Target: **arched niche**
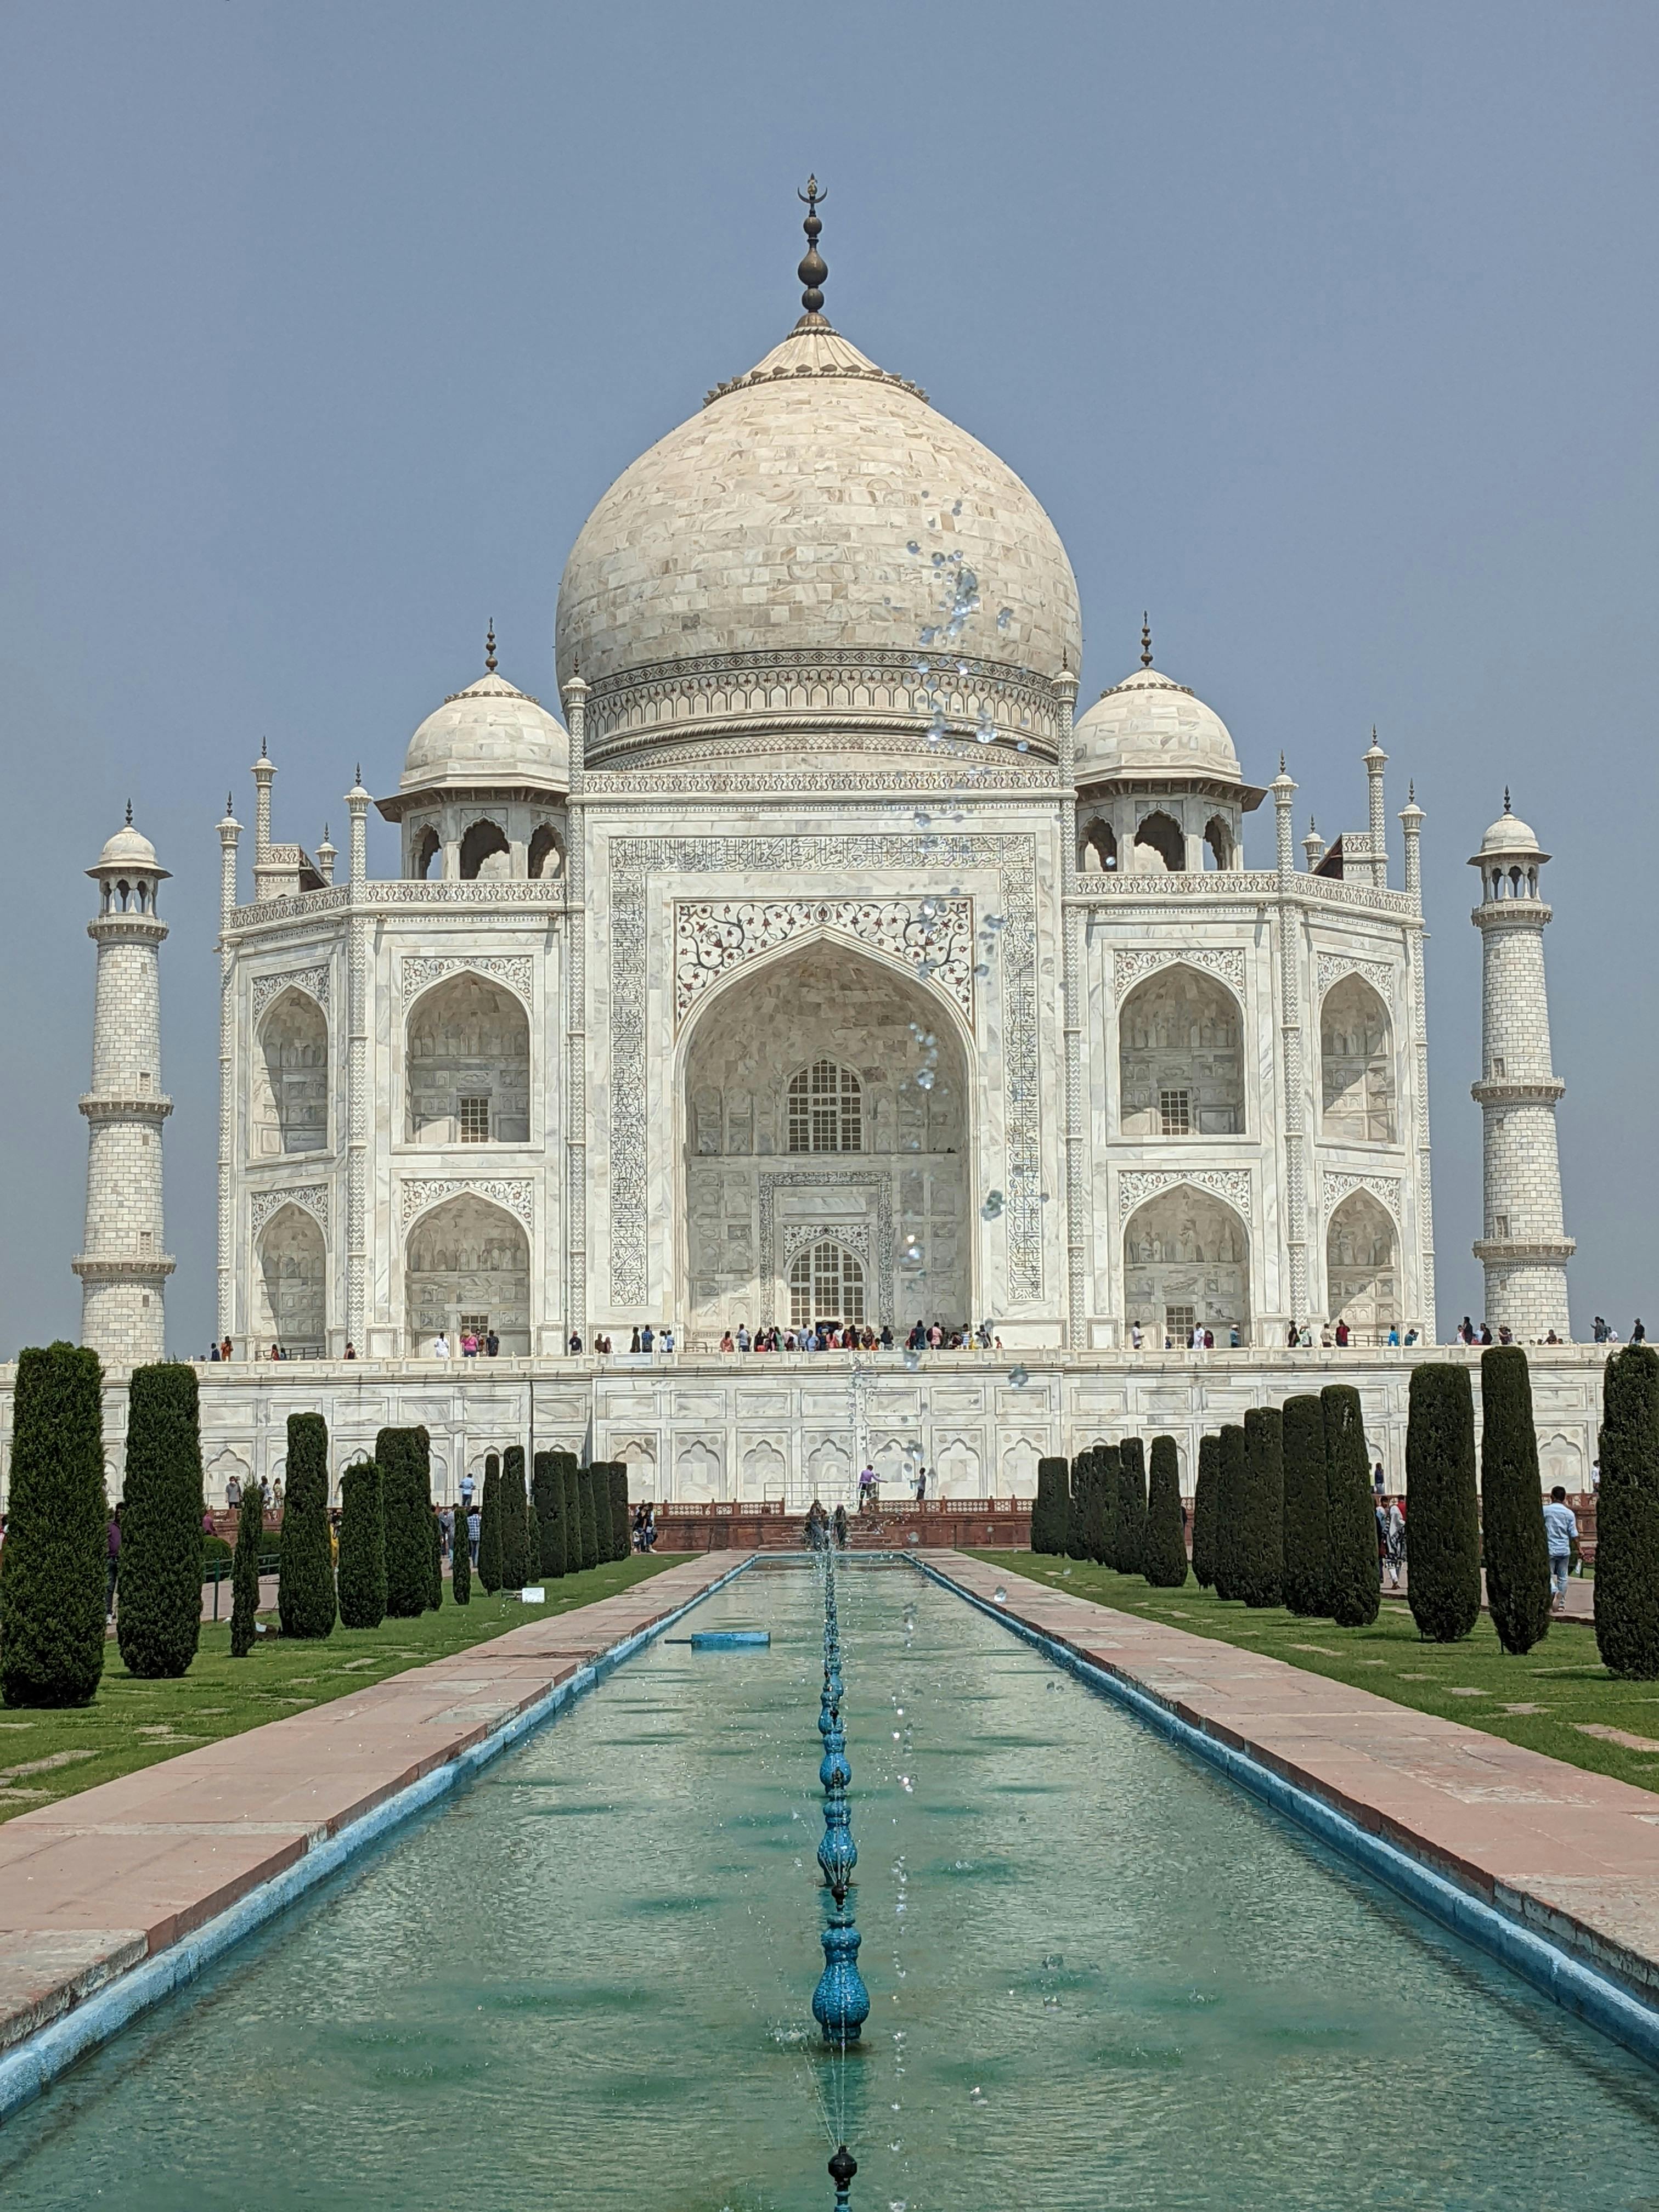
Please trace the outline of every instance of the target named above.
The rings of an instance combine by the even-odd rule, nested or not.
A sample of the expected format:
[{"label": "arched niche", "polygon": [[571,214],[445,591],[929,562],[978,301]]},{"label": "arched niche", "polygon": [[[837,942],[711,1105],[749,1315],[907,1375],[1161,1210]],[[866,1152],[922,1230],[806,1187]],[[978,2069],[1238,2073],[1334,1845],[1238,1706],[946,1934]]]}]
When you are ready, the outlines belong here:
[{"label": "arched niche", "polygon": [[280,993],[259,1022],[253,1072],[251,1146],[255,1157],[264,1158],[326,1150],[328,1142],[329,1099],[329,1057],[327,1021],[319,1005],[307,994],[292,987]]},{"label": "arched niche", "polygon": [[1126,1137],[1170,1139],[1243,1133],[1245,1127],[1243,1019],[1239,1003],[1221,982],[1200,970],[1176,963],[1157,971],[1127,994],[1119,1011],[1120,1133]]},{"label": "arched niche", "polygon": [[255,1338],[264,1345],[274,1341],[294,1356],[321,1357],[326,1346],[327,1265],[325,1246],[320,1225],[309,1212],[291,1202],[280,1207],[264,1225],[257,1240],[255,1280]]},{"label": "arched niche", "polygon": [[493,1329],[505,1354],[526,1354],[531,1347],[529,1243],[525,1230],[513,1214],[474,1193],[460,1193],[417,1218],[406,1238],[404,1314],[411,1352],[426,1352],[441,1330],[447,1336],[452,1353],[459,1355],[459,1335],[469,1328],[482,1339]]},{"label": "arched niche", "polygon": [[1328,1303],[1331,1322],[1343,1320],[1363,1334],[1385,1330],[1401,1320],[1396,1237],[1391,1215],[1373,1194],[1362,1189],[1352,1193],[1333,1211],[1327,1230]]},{"label": "arched niche", "polygon": [[462,836],[459,870],[461,879],[501,880],[512,874],[510,844],[503,830],[495,822],[484,818],[472,823]]},{"label": "arched niche", "polygon": [[867,1308],[866,1268],[859,1256],[832,1238],[823,1238],[801,1249],[788,1268],[789,1325],[798,1330],[813,1323],[854,1323],[862,1326],[870,1317]]},{"label": "arched niche", "polygon": [[1124,1230],[1125,1323],[1139,1325],[1152,1344],[1160,1346],[1167,1335],[1176,1349],[1184,1348],[1195,1325],[1209,1328],[1220,1346],[1229,1344],[1231,1328],[1238,1328],[1241,1342],[1249,1342],[1248,1232],[1243,1220],[1230,1205],[1200,1188],[1184,1182],[1158,1192],[1132,1213]]},{"label": "arched niche", "polygon": [[1396,1138],[1396,1103],[1390,1020],[1381,996],[1363,977],[1350,974],[1333,984],[1322,1003],[1320,1018],[1323,1133],[1328,1139],[1351,1143],[1393,1143]]},{"label": "arched niche", "polygon": [[413,848],[412,860],[413,875],[416,879],[428,880],[441,873],[441,842],[436,828],[428,823],[419,834]]},{"label": "arched niche", "polygon": [[1236,865],[1237,850],[1232,830],[1225,817],[1218,814],[1210,817],[1205,827],[1204,842],[1210,857],[1210,865],[1217,871],[1229,871]]},{"label": "arched niche", "polygon": [[407,1035],[407,1135],[411,1141],[433,1145],[476,1144],[525,1145],[529,1142],[530,1055],[528,1020],[522,1002],[506,987],[463,970],[423,993],[410,1013]]},{"label": "arched niche", "polygon": [[[892,966],[836,936],[799,943],[741,970],[703,1000],[682,1055],[681,1261],[691,1329],[699,1337],[773,1321],[787,1327],[792,1306],[787,1265],[804,1240],[789,1235],[792,1223],[856,1249],[865,1265],[867,1322],[906,1328],[916,1319],[965,1323],[970,1300],[968,1064],[955,1018],[933,994]],[[857,1137],[856,1147],[811,1150],[811,1071],[822,1065],[836,1071],[835,1135]],[[817,1101],[823,1136],[830,1134],[828,1077]],[[805,1073],[807,1095],[792,1115],[790,1088]],[[807,1106],[807,1149],[793,1150],[791,1133],[803,1134],[800,1104]]]},{"label": "arched niche", "polygon": [[564,867],[564,852],[557,833],[550,824],[544,823],[538,826],[530,837],[527,857],[528,874],[532,879],[551,879],[562,874]]},{"label": "arched niche", "polygon": [[1132,865],[1134,872],[1182,872],[1185,867],[1185,841],[1180,823],[1171,816],[1159,808],[1145,817],[1136,830]]},{"label": "arched niche", "polygon": [[1084,830],[1079,844],[1079,867],[1085,874],[1115,872],[1119,861],[1115,834],[1110,823],[1103,819],[1097,818],[1090,822]]}]

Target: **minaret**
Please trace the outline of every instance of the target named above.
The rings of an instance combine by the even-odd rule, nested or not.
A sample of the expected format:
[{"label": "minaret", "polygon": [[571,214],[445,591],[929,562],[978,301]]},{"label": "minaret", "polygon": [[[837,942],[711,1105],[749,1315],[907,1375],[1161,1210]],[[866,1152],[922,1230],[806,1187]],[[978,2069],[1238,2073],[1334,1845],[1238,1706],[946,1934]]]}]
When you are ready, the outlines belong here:
[{"label": "minaret", "polygon": [[173,1104],[161,1091],[159,948],[168,930],[155,915],[159,882],[168,878],[149,841],[133,828],[129,803],[126,825],[110,838],[88,875],[100,885],[100,911],[87,929],[97,945],[92,1087],[79,1103],[88,1126],[89,1149],[83,1251],[71,1263],[83,1285],[82,1340],[107,1363],[126,1365],[158,1362],[165,1356],[164,1285],[175,1263],[163,1250],[161,1126]]},{"label": "minaret", "polygon": [[1473,1246],[1486,1274],[1486,1319],[1495,1332],[1505,1324],[1520,1341],[1539,1341],[1553,1329],[1564,1340],[1570,1335],[1565,1266],[1576,1246],[1565,1234],[1554,1108],[1565,1086],[1553,1072],[1543,944],[1551,910],[1539,895],[1540,871],[1547,860],[1530,827],[1513,816],[1506,790],[1504,815],[1487,831],[1471,864],[1480,872],[1483,895],[1471,918],[1481,933],[1483,954],[1483,1067],[1472,1091],[1484,1115],[1483,1237]]},{"label": "minaret", "polygon": [[1373,727],[1370,745],[1363,757],[1368,777],[1370,849],[1371,856],[1371,881],[1376,887],[1387,887],[1387,857],[1383,775],[1388,757],[1379,744]]}]

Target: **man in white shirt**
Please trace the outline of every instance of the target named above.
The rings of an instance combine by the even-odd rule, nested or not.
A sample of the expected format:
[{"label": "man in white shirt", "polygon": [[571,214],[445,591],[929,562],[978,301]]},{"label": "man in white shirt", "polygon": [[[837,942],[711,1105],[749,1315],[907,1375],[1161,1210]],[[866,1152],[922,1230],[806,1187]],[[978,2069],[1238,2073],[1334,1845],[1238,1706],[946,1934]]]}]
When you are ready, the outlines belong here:
[{"label": "man in white shirt", "polygon": [[1543,1514],[1547,1541],[1553,1590],[1553,1609],[1559,1613],[1565,1611],[1571,1547],[1579,1534],[1576,1516],[1565,1503],[1566,1495],[1564,1486],[1555,1485]]},{"label": "man in white shirt", "polygon": [[447,1360],[450,1355],[447,1337],[441,1330],[434,1337],[431,1355],[435,1358]]},{"label": "man in white shirt", "polygon": [[470,1512],[475,1491],[475,1480],[469,1471],[462,1474],[459,1486],[459,1494],[464,1515]]}]

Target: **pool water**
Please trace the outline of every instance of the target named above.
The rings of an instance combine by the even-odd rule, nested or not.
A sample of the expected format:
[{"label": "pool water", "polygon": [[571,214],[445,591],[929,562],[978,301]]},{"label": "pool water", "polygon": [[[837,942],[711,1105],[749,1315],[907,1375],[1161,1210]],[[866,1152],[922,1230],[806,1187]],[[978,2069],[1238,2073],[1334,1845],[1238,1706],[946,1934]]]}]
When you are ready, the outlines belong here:
[{"label": "pool water", "polygon": [[822,2052],[809,2014],[819,1949],[821,1593],[809,1566],[752,1570],[697,1608],[695,1626],[768,1628],[771,1646],[693,1654],[684,1641],[659,1643],[434,1813],[320,1891],[80,2068],[0,2132],[0,2200],[10,2212],[119,2204],[125,2212],[787,2212],[832,2203],[824,2160],[843,2132],[860,2165],[852,2198],[861,2212],[1057,2212],[1057,2208],[1659,2206],[1659,2080],[906,1565],[851,1561],[840,1573],[863,1970],[873,2000],[862,2050],[841,2062]]}]

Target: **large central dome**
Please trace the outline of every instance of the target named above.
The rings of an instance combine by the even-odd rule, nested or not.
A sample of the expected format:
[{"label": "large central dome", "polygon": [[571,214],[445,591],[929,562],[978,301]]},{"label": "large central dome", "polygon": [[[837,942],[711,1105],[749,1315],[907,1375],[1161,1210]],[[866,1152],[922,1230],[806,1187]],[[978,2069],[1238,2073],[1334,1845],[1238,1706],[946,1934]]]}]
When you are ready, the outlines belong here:
[{"label": "large central dome", "polygon": [[[590,516],[570,555],[558,597],[557,665],[562,686],[577,669],[588,684],[592,757],[746,734],[770,750],[789,732],[861,732],[852,750],[914,745],[930,719],[927,686],[949,667],[945,711],[953,728],[988,718],[1001,739],[1053,749],[1052,678],[1080,661],[1080,626],[1075,578],[1056,530],[1036,498],[1003,461],[934,410],[915,386],[882,371],[811,312],[754,369],[710,393],[702,412],[665,437],[618,477]],[[971,577],[979,606],[948,640],[944,629]]]}]

